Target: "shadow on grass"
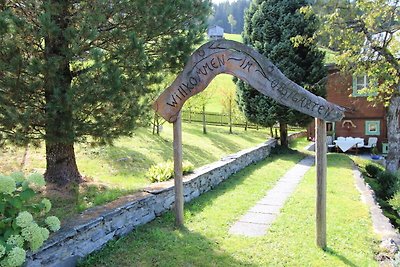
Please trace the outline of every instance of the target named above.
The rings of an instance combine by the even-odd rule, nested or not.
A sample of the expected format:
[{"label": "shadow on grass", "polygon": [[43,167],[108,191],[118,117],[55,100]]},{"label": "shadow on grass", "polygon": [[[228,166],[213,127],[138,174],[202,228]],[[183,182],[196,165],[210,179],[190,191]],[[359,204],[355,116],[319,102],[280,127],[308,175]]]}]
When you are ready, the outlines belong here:
[{"label": "shadow on grass", "polygon": [[220,249],[218,243],[196,232],[193,232],[185,228],[177,229],[173,226],[173,216],[170,211],[162,217],[164,218],[159,218],[147,225],[140,227],[131,234],[116,241],[110,242],[101,252],[95,253],[88,257],[84,262],[80,262],[77,266],[243,266],[257,266],[249,262],[241,261],[234,258],[229,254]]},{"label": "shadow on grass", "polygon": [[342,261],[345,265],[353,267],[357,267],[359,266],[355,264],[351,261],[337,252],[333,249],[328,247],[325,251],[329,254],[337,258]]}]

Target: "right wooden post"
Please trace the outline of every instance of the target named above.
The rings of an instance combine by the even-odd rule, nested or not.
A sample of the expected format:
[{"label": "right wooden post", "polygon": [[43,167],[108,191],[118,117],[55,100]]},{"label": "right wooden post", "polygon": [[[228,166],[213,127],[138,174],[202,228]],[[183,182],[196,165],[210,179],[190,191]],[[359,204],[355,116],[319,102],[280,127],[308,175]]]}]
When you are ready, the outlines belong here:
[{"label": "right wooden post", "polygon": [[316,153],[316,162],[317,184],[316,212],[316,242],[318,247],[325,249],[327,245],[326,240],[326,195],[327,185],[326,181],[327,173],[327,156],[326,133],[326,128],[325,121],[317,118],[315,119]]}]

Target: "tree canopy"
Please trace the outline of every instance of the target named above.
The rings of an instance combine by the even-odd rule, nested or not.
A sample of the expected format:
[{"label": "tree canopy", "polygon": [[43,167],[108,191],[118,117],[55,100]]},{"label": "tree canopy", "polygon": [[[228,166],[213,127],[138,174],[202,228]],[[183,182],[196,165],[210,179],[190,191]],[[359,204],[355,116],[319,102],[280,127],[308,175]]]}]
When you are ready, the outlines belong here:
[{"label": "tree canopy", "polygon": [[[320,81],[327,75],[323,64],[324,54],[318,50],[313,37],[318,27],[317,17],[302,12],[302,8],[308,5],[306,0],[287,1],[269,0],[254,0],[246,13],[243,37],[245,43],[254,47],[263,55],[270,59],[289,79],[318,95],[324,95],[324,88]],[[305,125],[310,122],[311,117],[277,103],[273,100],[261,94],[242,81],[238,81],[238,98],[239,104],[249,121],[266,126],[270,126],[277,122],[280,122],[282,145],[288,145],[286,140],[287,134],[286,125]],[[298,39],[309,41],[299,43]]]},{"label": "tree canopy", "polygon": [[[336,0],[316,1],[315,7],[322,10],[320,18],[324,20],[322,34],[329,37],[329,45],[338,52],[337,62],[343,71],[359,75],[367,75],[369,79],[369,86],[363,90],[369,95],[368,99],[373,102],[382,103],[387,107],[387,118],[389,149],[387,159],[387,170],[396,171],[399,167],[400,153],[400,126],[399,122],[400,108],[400,1],[382,0],[371,1],[365,0],[352,1]],[[325,12],[329,9],[333,12]]]},{"label": "tree canopy", "polygon": [[74,142],[86,141],[106,143],[122,135],[129,135],[138,123],[142,115],[147,109],[146,94],[152,85],[161,79],[160,71],[175,71],[183,65],[194,44],[199,43],[203,36],[210,7],[209,1],[195,0],[162,1],[128,0],[65,1],[61,0],[41,1],[31,0],[21,1],[0,1],[0,125],[1,141],[6,140],[20,145],[45,140],[47,165],[46,180],[61,183],[79,180],[80,175],[76,167],[73,149]]}]

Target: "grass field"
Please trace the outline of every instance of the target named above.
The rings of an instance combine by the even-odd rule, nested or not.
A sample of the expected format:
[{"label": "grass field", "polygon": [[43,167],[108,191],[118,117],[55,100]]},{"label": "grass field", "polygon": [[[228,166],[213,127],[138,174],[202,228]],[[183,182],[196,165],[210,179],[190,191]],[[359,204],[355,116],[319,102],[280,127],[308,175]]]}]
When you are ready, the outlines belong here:
[{"label": "grass field", "polygon": [[174,215],[170,212],[148,224],[139,228],[126,237],[112,242],[103,250],[88,257],[80,266],[378,266],[374,259],[375,240],[367,207],[361,202],[359,194],[354,185],[351,160],[345,155],[334,154],[328,155],[328,176],[327,239],[328,247],[325,252],[315,246],[315,171],[312,167],[284,207],[281,214],[270,228],[265,236],[253,238],[232,235],[228,233],[230,226],[261,198],[283,174],[304,156],[299,152],[276,155],[239,172],[216,188],[185,206],[185,229],[174,228]]},{"label": "grass field", "polygon": [[[172,138],[172,125],[166,123],[160,136],[152,135],[150,128],[141,128],[136,130],[133,137],[117,139],[114,146],[91,147],[84,145],[76,145],[76,153],[77,163],[80,171],[90,182],[85,184],[83,188],[77,188],[73,198],[68,201],[62,198],[53,197],[55,209],[53,211],[56,215],[64,218],[77,211],[85,209],[94,205],[99,205],[140,189],[146,186],[150,183],[144,175],[151,165],[173,159]],[[264,142],[269,137],[266,128],[258,131],[249,129],[246,133],[242,128],[234,128],[234,134],[228,134],[229,129],[224,127],[208,126],[208,134],[202,134],[202,125],[183,123],[183,158],[197,167],[219,160],[221,157]],[[0,151],[0,158],[2,162],[0,169],[0,173],[9,173],[19,169],[24,150],[13,147],[9,147]],[[27,161],[23,172],[28,173],[34,171],[43,173],[45,169],[45,152],[43,148],[30,148]]]},{"label": "grass field", "polygon": [[[206,112],[224,113],[228,112],[224,110],[222,102],[224,97],[224,90],[229,90],[227,91],[235,92],[236,90],[236,86],[232,80],[233,76],[232,76],[228,74],[220,74],[213,80],[207,88],[208,89],[205,89],[209,91],[211,96],[206,106]],[[236,101],[234,104],[236,105]]]},{"label": "grass field", "polygon": [[241,35],[239,34],[234,34],[224,33],[224,38],[230,40],[236,41],[242,43],[243,43],[243,40]]}]

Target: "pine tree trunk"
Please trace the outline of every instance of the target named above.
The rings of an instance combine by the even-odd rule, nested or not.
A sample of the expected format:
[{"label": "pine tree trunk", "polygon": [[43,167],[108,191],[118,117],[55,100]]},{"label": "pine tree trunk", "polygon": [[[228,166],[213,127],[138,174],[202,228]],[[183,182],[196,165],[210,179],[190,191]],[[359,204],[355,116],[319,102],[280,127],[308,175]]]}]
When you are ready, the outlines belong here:
[{"label": "pine tree trunk", "polygon": [[[400,95],[394,95],[391,100],[389,106],[387,116],[388,143],[389,147],[388,148],[388,152],[386,160],[386,169],[391,172],[395,172],[399,169],[400,153],[400,126],[399,122],[400,110]],[[400,86],[398,86],[398,91],[400,91]]]},{"label": "pine tree trunk", "polygon": [[74,144],[64,144],[60,143],[52,144],[46,142],[46,158],[47,168],[45,173],[45,177],[46,181],[54,183],[63,186],[67,184],[79,183],[82,182],[82,178],[78,170],[75,157],[74,148]]},{"label": "pine tree trunk", "polygon": [[50,15],[50,19],[57,27],[58,31],[48,31],[48,35],[44,38],[45,46],[44,59],[46,63],[46,70],[44,80],[46,107],[46,134],[45,138],[46,146],[46,165],[45,180],[61,185],[65,185],[71,183],[80,183],[82,179],[77,167],[74,151],[74,140],[73,111],[70,94],[72,79],[68,51],[70,50],[66,32],[69,26],[70,16],[69,12],[71,3],[69,1],[57,0],[50,0],[46,6],[46,13]]},{"label": "pine tree trunk", "polygon": [[273,127],[269,127],[270,129],[270,134],[272,138],[274,138]]},{"label": "pine tree trunk", "polygon": [[281,146],[284,147],[288,147],[288,140],[287,136],[288,138],[287,131],[287,124],[285,123],[281,123],[281,122],[279,123],[280,129],[280,136]]},{"label": "pine tree trunk", "polygon": [[206,125],[206,121],[205,110],[205,106],[204,104],[202,108],[202,112],[203,128],[203,134],[207,134]]},{"label": "pine tree trunk", "polygon": [[24,151],[23,157],[21,162],[20,169],[22,171],[24,170],[28,157],[29,149],[29,145],[26,145]]}]

